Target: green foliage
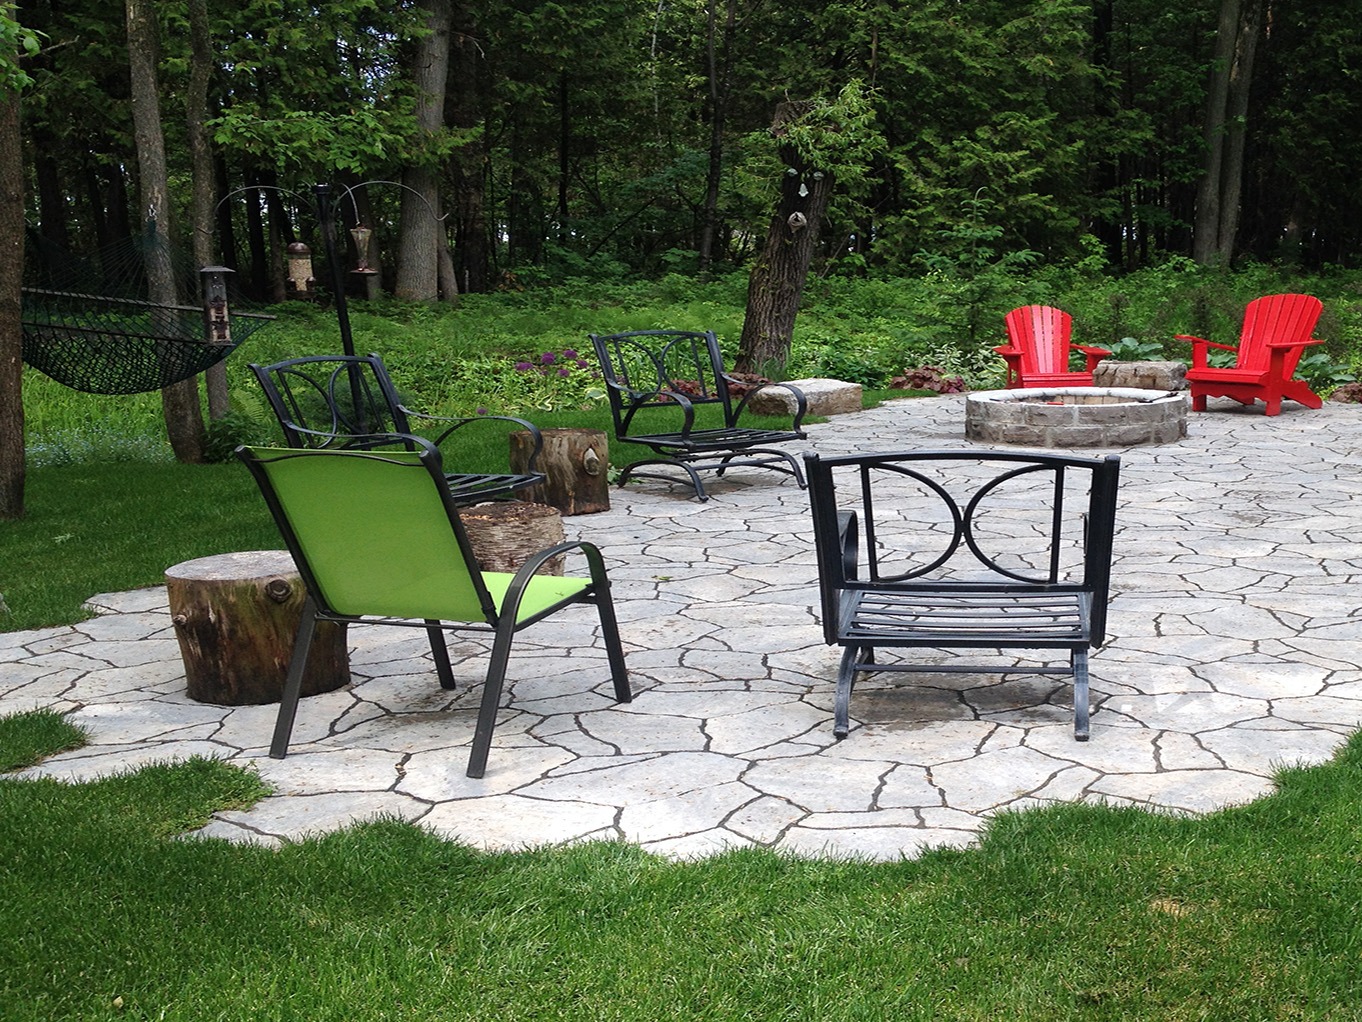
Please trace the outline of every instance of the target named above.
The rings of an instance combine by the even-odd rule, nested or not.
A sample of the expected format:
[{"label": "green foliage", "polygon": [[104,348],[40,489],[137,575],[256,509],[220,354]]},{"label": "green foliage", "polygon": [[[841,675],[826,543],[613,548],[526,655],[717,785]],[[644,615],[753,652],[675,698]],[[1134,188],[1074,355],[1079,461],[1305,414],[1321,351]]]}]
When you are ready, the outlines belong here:
[{"label": "green foliage", "polygon": [[238,104],[212,122],[215,143],[263,162],[272,162],[282,170],[305,170],[315,175],[328,176],[346,172],[362,176],[386,163],[391,155],[403,151],[407,135],[413,130],[406,115],[367,108],[341,113],[294,110],[282,112],[278,117],[264,117],[258,108]]},{"label": "green foliage", "polygon": [[221,418],[206,423],[204,447],[204,460],[211,464],[233,462],[237,446],[269,444],[277,441],[277,429],[271,415],[269,423],[257,413],[234,409]]},{"label": "green foliage", "polygon": [[1163,360],[1163,346],[1160,342],[1152,340],[1143,340],[1133,337],[1123,337],[1109,348],[1113,360],[1130,362]]},{"label": "green foliage", "polygon": [[17,3],[2,3],[0,7],[0,90],[12,92],[21,90],[31,85],[34,81],[21,64],[22,59],[36,57],[40,48],[40,34],[24,27],[14,16],[17,11]]},{"label": "green foliage", "polygon": [[1357,381],[1357,375],[1345,364],[1339,363],[1325,351],[1313,350],[1306,353],[1297,364],[1296,375],[1306,380],[1314,390],[1326,395],[1341,385]]}]

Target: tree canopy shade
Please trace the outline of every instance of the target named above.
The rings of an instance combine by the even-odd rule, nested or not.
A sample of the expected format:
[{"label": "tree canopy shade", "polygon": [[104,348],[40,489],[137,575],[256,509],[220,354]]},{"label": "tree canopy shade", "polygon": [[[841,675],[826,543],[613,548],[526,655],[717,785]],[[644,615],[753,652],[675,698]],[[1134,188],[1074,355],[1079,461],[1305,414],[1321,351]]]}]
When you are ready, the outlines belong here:
[{"label": "tree canopy shade", "polygon": [[[320,250],[311,214],[273,191],[219,210],[211,226],[189,186],[211,164],[217,196],[248,186],[279,186],[306,196],[315,182],[406,181],[425,201],[403,200],[404,189],[360,189],[340,213],[375,230],[371,261],[387,287],[421,299],[576,273],[654,273],[747,265],[763,251],[780,186],[769,129],[778,102],[838,96],[851,80],[862,81],[882,145],[839,167],[808,258],[814,273],[915,272],[924,254],[942,256],[984,207],[995,249],[1059,261],[1088,251],[1095,237],[1113,265],[1131,268],[1197,252],[1197,233],[1222,259],[1290,257],[1310,266],[1354,262],[1362,248],[1362,205],[1356,197],[1356,123],[1362,101],[1361,0],[971,0],[921,0],[910,5],[874,0],[584,0],[572,4],[519,0],[346,0],[320,5],[288,0],[224,0],[210,5],[164,0],[154,5],[163,47],[158,86],[163,110],[204,109],[207,164],[190,120],[164,118],[167,171],[181,248],[192,231],[213,227],[219,257],[264,299],[282,296],[282,245],[297,238]],[[31,224],[48,247],[91,257],[141,232],[135,139],[128,101],[130,52],[119,7],[104,0],[37,0],[23,8],[28,25],[52,41],[27,67],[35,83],[23,110]],[[30,278],[55,272],[49,258],[30,259]]]}]

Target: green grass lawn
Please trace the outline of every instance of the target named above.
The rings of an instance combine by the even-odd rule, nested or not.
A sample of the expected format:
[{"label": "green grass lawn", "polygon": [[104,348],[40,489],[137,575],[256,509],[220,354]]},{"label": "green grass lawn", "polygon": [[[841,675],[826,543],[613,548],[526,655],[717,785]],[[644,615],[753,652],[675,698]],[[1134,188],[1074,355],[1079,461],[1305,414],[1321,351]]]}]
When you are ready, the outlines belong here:
[{"label": "green grass lawn", "polygon": [[[932,852],[913,862],[881,864],[796,860],[748,850],[690,864],[667,861],[626,845],[599,844],[512,854],[482,854],[397,822],[376,822],[273,850],[174,836],[202,824],[213,809],[246,806],[263,792],[253,774],[199,759],[77,785],[0,778],[0,1016],[11,1022],[124,1018],[186,1020],[590,1019],[819,1020],[1353,1020],[1362,1002],[1362,816],[1362,740],[1353,740],[1330,765],[1283,771],[1276,795],[1195,820],[1079,804],[997,817],[977,850]],[[0,720],[0,745],[35,742],[31,720]]]}]

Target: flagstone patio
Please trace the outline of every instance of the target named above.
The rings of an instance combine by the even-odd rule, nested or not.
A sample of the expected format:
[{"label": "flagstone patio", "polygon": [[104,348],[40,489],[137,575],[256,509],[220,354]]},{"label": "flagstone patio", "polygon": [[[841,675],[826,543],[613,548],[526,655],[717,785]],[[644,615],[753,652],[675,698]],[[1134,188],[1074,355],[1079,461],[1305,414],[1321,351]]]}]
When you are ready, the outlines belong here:
[{"label": "flagstone patio", "polygon": [[[600,544],[610,568],[636,699],[614,705],[591,610],[573,611],[522,633],[512,656],[509,691],[484,779],[463,776],[487,647],[479,638],[450,641],[456,675],[470,684],[451,694],[436,685],[423,633],[387,628],[351,628],[354,686],[303,700],[287,760],[265,757],[275,706],[224,707],[190,701],[162,588],[96,596],[99,616],[76,626],[0,635],[0,713],[53,706],[91,729],[91,744],[23,772],[79,780],[167,758],[212,755],[257,769],[276,791],[249,811],[220,813],[204,834],[272,844],[386,813],[481,847],[506,848],[598,838],[630,841],[670,856],[702,856],[733,846],[760,845],[789,852],[894,858],[936,845],[967,845],[994,811],[1055,801],[1134,803],[1171,811],[1202,812],[1260,797],[1280,764],[1322,762],[1362,720],[1362,406],[1329,404],[1320,412],[1288,404],[1277,418],[1214,400],[1211,413],[1191,415],[1184,440],[1125,449],[1108,644],[1093,656],[1093,740],[1073,742],[1068,685],[1036,675],[872,675],[852,697],[853,732],[841,743],[831,736],[831,703],[838,652],[822,643],[806,496],[787,478],[743,469],[711,484],[708,504],[652,480],[612,492],[612,511],[565,519],[566,531]],[[964,395],[896,402],[809,427],[809,446],[827,453],[964,446]]]}]

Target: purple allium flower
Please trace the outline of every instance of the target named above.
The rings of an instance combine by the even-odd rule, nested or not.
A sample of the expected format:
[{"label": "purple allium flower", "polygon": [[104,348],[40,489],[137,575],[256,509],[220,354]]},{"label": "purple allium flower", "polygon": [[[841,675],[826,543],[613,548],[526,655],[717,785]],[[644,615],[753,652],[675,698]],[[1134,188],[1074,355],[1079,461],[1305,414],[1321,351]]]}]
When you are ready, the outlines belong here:
[{"label": "purple allium flower", "polygon": [[476,415],[483,416],[488,414],[488,409],[484,407],[480,407],[476,409]]},{"label": "purple allium flower", "polygon": [[519,361],[515,363],[514,368],[518,371],[525,371],[529,370],[533,367],[531,363],[524,361]]},{"label": "purple allium flower", "polygon": [[558,375],[561,377],[568,377],[570,373],[569,369],[565,367],[558,369]]},{"label": "purple allium flower", "polygon": [[589,368],[587,361],[582,359],[577,359],[576,363],[575,363],[578,368],[585,369]]},{"label": "purple allium flower", "polygon": [[543,365],[550,365],[557,361],[557,356],[551,352],[546,352],[541,355],[540,360]]},{"label": "purple allium flower", "polygon": [[570,360],[578,358],[578,353],[572,348],[562,350],[561,357]]}]

